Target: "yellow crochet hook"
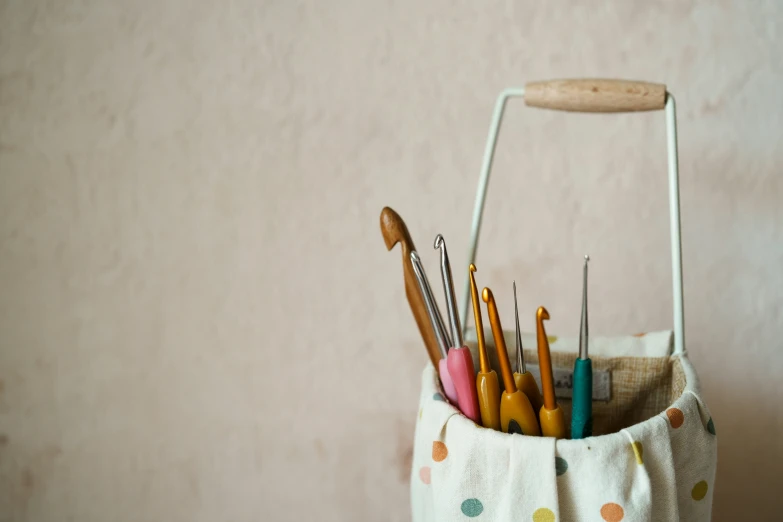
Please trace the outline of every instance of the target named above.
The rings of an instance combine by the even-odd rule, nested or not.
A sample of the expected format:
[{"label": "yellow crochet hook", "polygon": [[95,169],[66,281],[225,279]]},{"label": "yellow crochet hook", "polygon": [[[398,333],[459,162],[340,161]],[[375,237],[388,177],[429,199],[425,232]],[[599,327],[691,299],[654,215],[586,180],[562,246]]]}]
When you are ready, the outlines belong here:
[{"label": "yellow crochet hook", "polygon": [[482,298],[487,305],[491,327],[495,343],[505,389],[500,400],[500,415],[501,431],[508,433],[517,433],[525,435],[540,436],[541,432],[535,413],[526,395],[516,388],[504,339],[502,327],[493,294],[490,289],[485,287],[482,294]]},{"label": "yellow crochet hook", "polygon": [[514,281],[513,285],[515,310],[516,332],[516,348],[517,370],[514,374],[515,383],[517,388],[524,392],[530,402],[534,412],[539,412],[543,404],[543,400],[537,384],[532,374],[526,370],[522,344],[518,310],[516,286]]},{"label": "yellow crochet hook", "polygon": [[477,287],[474,274],[477,270],[474,264],[470,264],[469,268],[470,290],[474,314],[474,320],[476,329],[480,369],[476,377],[476,383],[482,426],[500,431],[500,395],[498,377],[495,371],[491,368],[488,355],[486,350],[482,318]]},{"label": "yellow crochet hook", "polygon": [[548,312],[544,307],[539,307],[536,314],[537,324],[538,355],[541,377],[544,403],[540,410],[539,415],[543,436],[566,438],[566,427],[563,410],[557,404],[554,387],[554,382],[549,344],[543,322],[550,319]]}]

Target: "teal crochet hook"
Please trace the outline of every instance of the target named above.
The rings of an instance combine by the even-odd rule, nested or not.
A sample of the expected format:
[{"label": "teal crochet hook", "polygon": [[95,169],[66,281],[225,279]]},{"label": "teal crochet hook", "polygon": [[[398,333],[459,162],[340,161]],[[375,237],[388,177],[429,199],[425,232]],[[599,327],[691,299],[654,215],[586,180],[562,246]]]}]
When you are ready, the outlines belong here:
[{"label": "teal crochet hook", "polygon": [[580,439],[592,436],[592,365],[588,353],[588,326],[587,303],[587,285],[589,256],[585,254],[585,259],[583,271],[583,285],[582,308],[579,342],[579,356],[575,362],[573,378],[573,393],[572,408],[571,431],[572,439]]}]

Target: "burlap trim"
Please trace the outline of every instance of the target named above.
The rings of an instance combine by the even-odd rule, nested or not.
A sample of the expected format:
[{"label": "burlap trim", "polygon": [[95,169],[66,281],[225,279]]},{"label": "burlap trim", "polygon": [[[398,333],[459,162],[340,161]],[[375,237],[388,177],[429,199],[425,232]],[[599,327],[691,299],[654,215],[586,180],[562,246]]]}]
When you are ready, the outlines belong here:
[{"label": "burlap trim", "polygon": [[[593,435],[613,433],[648,419],[666,410],[682,393],[686,385],[686,377],[679,359],[667,357],[655,358],[627,357],[613,358],[591,357],[593,369],[609,371],[611,376],[611,399],[607,402],[593,401]],[[555,367],[572,369],[576,354],[551,352],[552,362]],[[561,407],[565,412],[566,418],[570,419],[571,403],[570,399],[558,399]],[[538,363],[537,352],[525,349],[525,360],[533,365]]]}]

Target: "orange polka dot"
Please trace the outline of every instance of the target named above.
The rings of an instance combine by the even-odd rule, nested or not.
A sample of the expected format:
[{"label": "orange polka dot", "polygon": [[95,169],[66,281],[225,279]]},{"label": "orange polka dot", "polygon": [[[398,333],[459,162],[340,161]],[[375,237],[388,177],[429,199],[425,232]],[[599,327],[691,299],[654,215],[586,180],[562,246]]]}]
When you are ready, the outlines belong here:
[{"label": "orange polka dot", "polygon": [[421,481],[425,484],[430,484],[431,482],[431,468],[427,466],[425,466],[420,469],[419,474]]},{"label": "orange polka dot", "polygon": [[432,451],[432,457],[434,461],[439,462],[443,461],[448,455],[448,450],[445,444],[439,441],[434,441]]},{"label": "orange polka dot", "polygon": [[645,333],[637,333],[632,335],[635,337],[639,337],[640,338],[645,336],[647,334]]},{"label": "orange polka dot", "polygon": [[683,425],[684,419],[684,415],[682,411],[676,408],[671,408],[666,411],[667,417],[668,417],[672,427],[676,429]]},{"label": "orange polka dot", "polygon": [[623,508],[619,505],[615,503],[608,503],[603,505],[600,511],[602,518],[607,522],[620,522],[624,517],[624,512]]}]

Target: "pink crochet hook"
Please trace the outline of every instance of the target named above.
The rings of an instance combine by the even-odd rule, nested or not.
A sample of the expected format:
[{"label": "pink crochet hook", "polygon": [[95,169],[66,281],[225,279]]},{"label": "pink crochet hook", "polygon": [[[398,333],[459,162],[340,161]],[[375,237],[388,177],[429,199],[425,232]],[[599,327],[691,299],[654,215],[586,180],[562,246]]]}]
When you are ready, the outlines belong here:
[{"label": "pink crochet hook", "polygon": [[448,347],[451,341],[445,328],[440,311],[425,273],[419,256],[416,251],[411,251],[410,258],[429,318],[433,328],[442,356],[438,363],[438,371],[443,386],[444,392],[451,403],[458,405],[458,396],[447,366],[447,357]]},{"label": "pink crochet hook", "polygon": [[444,238],[439,234],[435,237],[434,249],[440,249],[441,256],[440,260],[442,276],[447,305],[447,312],[449,316],[452,336],[453,346],[448,352],[447,361],[448,370],[456,390],[459,408],[465,416],[477,423],[481,421],[476,385],[476,375],[470,350],[464,343],[454,292],[453,280]]}]

